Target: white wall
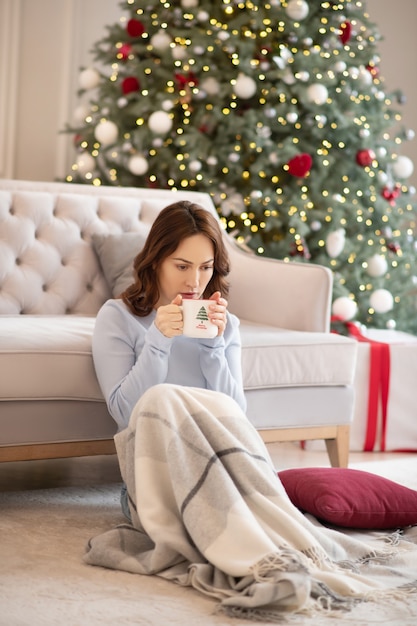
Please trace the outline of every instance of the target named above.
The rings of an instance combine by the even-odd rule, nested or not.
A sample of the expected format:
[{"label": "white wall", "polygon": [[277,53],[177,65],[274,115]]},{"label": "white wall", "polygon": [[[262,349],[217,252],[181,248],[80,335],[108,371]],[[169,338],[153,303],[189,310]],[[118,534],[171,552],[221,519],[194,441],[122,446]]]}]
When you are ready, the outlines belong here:
[{"label": "white wall", "polygon": [[[123,14],[118,0],[0,0],[0,177],[39,180],[53,180],[69,173],[74,154],[70,135],[60,134],[66,123],[72,121],[72,115],[76,106],[79,68],[93,63],[90,54],[92,44],[106,34],[105,26],[116,22]],[[401,88],[407,97],[406,105],[401,107],[404,125],[417,131],[417,84],[415,80],[415,62],[417,58],[417,39],[414,32],[417,21],[417,0],[367,0],[368,11],[384,38],[379,47],[381,58],[381,71],[387,90]],[[416,166],[412,182],[417,186],[417,140],[405,143],[401,152],[411,157]]]},{"label": "white wall", "polygon": [[77,99],[79,68],[93,63],[90,51],[93,43],[105,35],[105,25],[115,23],[123,13],[118,0],[0,0],[0,177],[35,180],[51,180],[64,177],[69,171],[74,155],[71,144],[72,136],[60,133],[67,122],[71,122]]}]

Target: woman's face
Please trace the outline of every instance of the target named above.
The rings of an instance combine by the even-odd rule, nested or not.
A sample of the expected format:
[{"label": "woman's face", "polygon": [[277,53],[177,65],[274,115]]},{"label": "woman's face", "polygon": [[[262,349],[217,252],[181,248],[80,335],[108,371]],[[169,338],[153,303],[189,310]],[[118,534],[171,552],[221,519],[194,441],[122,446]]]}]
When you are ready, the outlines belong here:
[{"label": "woman's face", "polygon": [[157,307],[168,304],[179,294],[184,298],[199,298],[203,293],[213,274],[214,268],[214,247],[212,241],[203,234],[197,234],[183,239],[173,254],[164,259],[159,268],[158,280],[160,295]]}]

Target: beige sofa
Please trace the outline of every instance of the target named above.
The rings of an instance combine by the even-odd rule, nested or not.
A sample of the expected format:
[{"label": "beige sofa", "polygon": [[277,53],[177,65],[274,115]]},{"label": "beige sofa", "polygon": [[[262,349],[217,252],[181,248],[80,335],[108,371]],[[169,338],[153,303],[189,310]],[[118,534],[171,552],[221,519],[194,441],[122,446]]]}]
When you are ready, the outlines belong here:
[{"label": "beige sofa", "polygon": [[[0,461],[21,460],[112,453],[115,425],[108,413],[95,376],[91,354],[91,339],[96,313],[102,304],[131,272],[130,263],[158,211],[175,199],[186,198],[200,203],[216,215],[211,199],[207,194],[150,189],[99,187],[58,183],[0,180]],[[312,264],[288,263],[259,257],[239,248],[231,237],[224,233],[232,262],[230,310],[240,316],[243,348],[242,365],[249,418],[267,441],[325,439],[332,465],[346,465],[348,460],[349,428],[353,412],[353,385],[357,342],[329,332],[332,277],[326,268]]]}]

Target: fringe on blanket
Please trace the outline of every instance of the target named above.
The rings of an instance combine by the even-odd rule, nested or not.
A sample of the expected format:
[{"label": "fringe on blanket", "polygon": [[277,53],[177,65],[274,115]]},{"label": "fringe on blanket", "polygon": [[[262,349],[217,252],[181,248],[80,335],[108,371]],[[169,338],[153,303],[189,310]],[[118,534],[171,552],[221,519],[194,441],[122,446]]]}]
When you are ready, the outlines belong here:
[{"label": "fringe on blanket", "polygon": [[417,592],[417,529],[382,534],[362,533],[355,535],[328,528],[304,515],[292,505],[274,469],[266,448],[258,434],[234,401],[223,394],[206,390],[164,384],[153,387],[144,394],[133,411],[128,428],[115,437],[121,472],[131,500],[132,523],[109,531],[90,540],[85,560],[91,564],[148,575],[157,575],[182,585],[188,585],[220,602],[219,610],[232,616],[258,621],[280,622],[292,615],[330,615],[348,611],[361,602],[388,603],[391,599],[406,601],[410,594]]}]

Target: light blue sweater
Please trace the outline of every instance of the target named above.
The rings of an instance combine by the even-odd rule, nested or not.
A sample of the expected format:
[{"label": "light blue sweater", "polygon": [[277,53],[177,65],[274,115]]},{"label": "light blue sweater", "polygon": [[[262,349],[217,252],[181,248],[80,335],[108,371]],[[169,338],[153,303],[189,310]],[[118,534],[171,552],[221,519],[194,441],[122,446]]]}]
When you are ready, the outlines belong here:
[{"label": "light blue sweater", "polygon": [[107,301],[100,310],[97,316],[92,344],[94,364],[99,383],[110,413],[118,425],[119,430],[124,429],[128,424],[133,408],[143,393],[153,385],[165,382],[220,391],[234,398],[243,410],[247,410],[243,391],[241,362],[241,346],[238,317],[228,313],[228,322],[223,336],[212,339],[199,339],[182,336],[167,338],[154,326],[156,311],[145,317],[139,317],[132,314],[121,299]]}]

